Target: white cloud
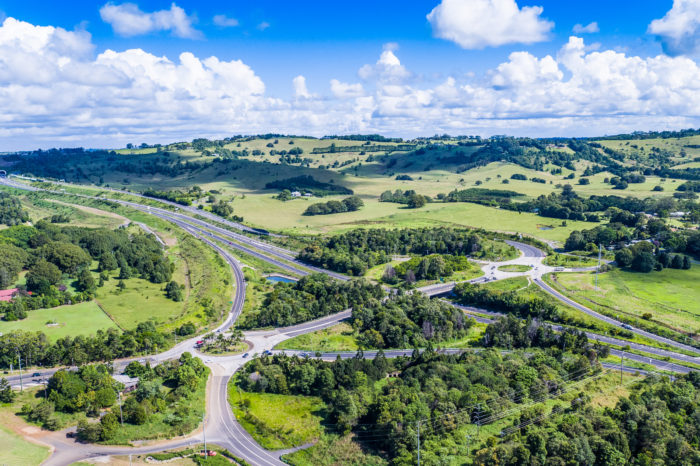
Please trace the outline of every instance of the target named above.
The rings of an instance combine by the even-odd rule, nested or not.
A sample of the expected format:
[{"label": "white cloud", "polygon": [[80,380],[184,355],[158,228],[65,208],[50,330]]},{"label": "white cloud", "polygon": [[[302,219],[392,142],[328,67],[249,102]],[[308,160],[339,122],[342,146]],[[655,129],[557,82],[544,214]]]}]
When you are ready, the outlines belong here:
[{"label": "white cloud", "polygon": [[437,82],[404,78],[411,73],[402,66],[395,46],[386,47],[361,84],[330,80],[330,95],[318,96],[308,91],[304,75],[293,78],[295,97],[286,100],[265,95],[264,81],[247,65],[239,60],[224,61],[216,57],[205,58],[186,52],[173,59],[139,49],[95,51],[88,32],[68,31],[60,28],[36,26],[9,18],[0,27],[0,151],[55,146],[117,147],[128,142],[166,142],[196,138],[272,132],[315,135],[370,132],[401,136],[427,135],[446,132],[454,134],[513,134],[541,136],[594,135],[626,131],[700,126],[700,66],[690,58],[662,55],[644,58],[610,50],[592,51],[581,38],[571,37],[555,55],[538,56],[528,52],[513,52],[506,61],[483,75],[466,74],[442,78]]},{"label": "white cloud", "polygon": [[494,47],[512,43],[534,43],[546,40],[550,31],[553,27],[554,23],[540,17],[544,8],[537,6],[519,8],[514,0],[443,0],[427,16],[436,37],[452,41],[466,49],[481,49],[485,47]]},{"label": "white cloud", "polygon": [[359,97],[364,95],[364,89],[361,83],[356,83],[353,84],[341,82],[336,79],[331,79],[330,84],[331,91],[336,98],[344,99],[353,98]]},{"label": "white cloud", "polygon": [[213,20],[214,24],[220,27],[235,27],[239,25],[239,21],[235,18],[231,18],[223,14],[213,16]]},{"label": "white cloud", "polygon": [[376,78],[388,81],[401,81],[411,76],[411,73],[407,71],[398,58],[394,53],[398,48],[398,44],[393,43],[384,44],[382,53],[377,61],[374,65],[367,64],[360,68],[358,75],[363,79],[367,80]]},{"label": "white cloud", "polygon": [[663,18],[653,20],[648,27],[648,32],[655,35],[660,39],[665,53],[673,56],[682,55],[700,55],[700,0],[674,0],[672,8],[666,14]]},{"label": "white cloud", "polygon": [[263,31],[267,29],[271,26],[269,22],[263,21],[257,25],[257,29],[261,31]]},{"label": "white cloud", "polygon": [[293,84],[295,97],[300,98],[308,98],[312,97],[307,88],[306,84],[306,80],[304,76],[298,74],[293,80]]},{"label": "white cloud", "polygon": [[572,31],[577,34],[592,33],[596,33],[600,31],[598,23],[594,21],[584,26],[581,24],[577,24],[573,27]]},{"label": "white cloud", "polygon": [[193,27],[194,18],[187,15],[183,9],[172,2],[170,10],[161,10],[150,13],[141,11],[137,5],[132,3],[125,3],[118,5],[110,2],[104,5],[100,10],[102,20],[111,25],[114,31],[119,35],[127,37],[141,35],[159,31],[170,31],[174,36],[182,38],[199,38],[203,35]]}]

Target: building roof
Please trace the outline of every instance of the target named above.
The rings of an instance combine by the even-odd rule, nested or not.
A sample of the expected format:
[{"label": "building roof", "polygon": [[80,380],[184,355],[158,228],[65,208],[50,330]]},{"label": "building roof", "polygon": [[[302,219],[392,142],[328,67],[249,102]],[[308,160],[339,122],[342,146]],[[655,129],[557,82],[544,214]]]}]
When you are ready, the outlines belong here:
[{"label": "building roof", "polygon": [[13,297],[19,290],[16,288],[12,288],[14,289],[0,290],[0,301],[10,301]]}]

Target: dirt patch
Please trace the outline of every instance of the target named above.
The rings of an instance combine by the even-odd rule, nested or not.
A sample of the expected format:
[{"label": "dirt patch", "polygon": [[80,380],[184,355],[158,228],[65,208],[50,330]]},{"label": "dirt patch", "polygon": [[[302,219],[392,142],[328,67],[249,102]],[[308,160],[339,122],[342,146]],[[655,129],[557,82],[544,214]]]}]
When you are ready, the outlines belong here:
[{"label": "dirt patch", "polygon": [[122,221],[122,226],[127,226],[131,221],[125,217],[115,213],[102,210],[91,207],[75,204],[67,203],[60,201],[52,199],[46,199],[51,202],[75,208],[94,215],[103,216],[112,218],[117,219]]}]

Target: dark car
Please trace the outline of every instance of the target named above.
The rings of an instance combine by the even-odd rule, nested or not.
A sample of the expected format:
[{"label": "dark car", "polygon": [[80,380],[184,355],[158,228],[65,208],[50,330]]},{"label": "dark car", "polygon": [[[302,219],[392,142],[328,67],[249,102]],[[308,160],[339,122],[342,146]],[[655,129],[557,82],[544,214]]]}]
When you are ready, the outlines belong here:
[{"label": "dark car", "polygon": [[36,372],[32,374],[32,377],[41,377],[42,375],[41,373],[37,372]]},{"label": "dark car", "polygon": [[244,353],[242,357],[244,358],[248,357],[249,353]]}]

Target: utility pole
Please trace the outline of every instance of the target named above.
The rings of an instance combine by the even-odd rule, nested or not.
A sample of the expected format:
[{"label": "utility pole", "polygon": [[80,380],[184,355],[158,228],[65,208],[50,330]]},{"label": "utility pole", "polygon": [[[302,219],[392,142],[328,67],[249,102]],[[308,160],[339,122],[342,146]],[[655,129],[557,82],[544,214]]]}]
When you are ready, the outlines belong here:
[{"label": "utility pole", "polygon": [[208,455],[208,453],[206,441],[206,431],[205,418],[206,414],[203,414],[202,418],[203,422],[203,436],[204,446],[205,460]]},{"label": "utility pole", "polygon": [[600,269],[601,261],[602,246],[603,245],[599,244],[598,263],[596,270],[595,283],[595,288],[597,292],[598,290],[598,277]]},{"label": "utility pole", "polygon": [[418,466],[420,466],[420,421],[417,421],[417,462]]},{"label": "utility pole", "polygon": [[477,406],[477,439],[480,438],[480,432],[481,418],[480,420],[481,412],[481,405],[480,402]]},{"label": "utility pole", "polygon": [[624,356],[621,356],[620,369],[620,384],[622,384],[623,380],[623,364]]},{"label": "utility pole", "polygon": [[121,392],[118,392],[119,400],[120,413],[121,423],[122,428],[123,426],[123,414],[122,407]]},{"label": "utility pole", "polygon": [[468,456],[470,452],[470,451],[469,447],[471,438],[471,436],[470,434],[466,434],[467,452]]},{"label": "utility pole", "polygon": [[22,371],[21,356],[19,352],[19,349],[17,349],[17,353],[19,364],[20,385],[20,391],[23,391],[23,384]]}]

